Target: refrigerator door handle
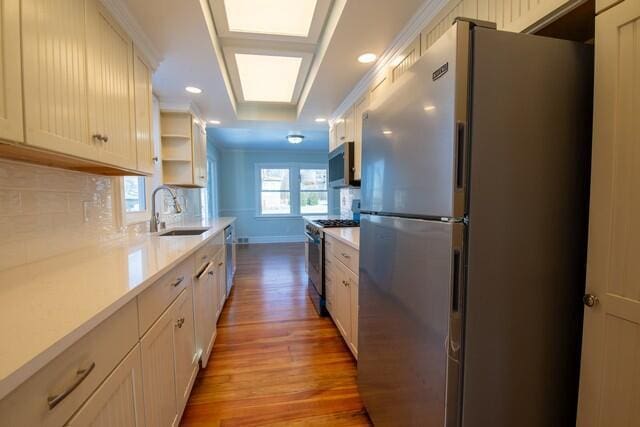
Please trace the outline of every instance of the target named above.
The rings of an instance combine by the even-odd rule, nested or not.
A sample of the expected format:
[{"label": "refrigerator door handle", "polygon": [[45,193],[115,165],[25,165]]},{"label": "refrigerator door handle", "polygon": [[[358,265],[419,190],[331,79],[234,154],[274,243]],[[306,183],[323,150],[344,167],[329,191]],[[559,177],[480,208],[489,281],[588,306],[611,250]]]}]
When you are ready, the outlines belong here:
[{"label": "refrigerator door handle", "polygon": [[456,190],[462,190],[464,187],[465,175],[464,177],[465,165],[465,137],[466,127],[464,122],[458,121],[456,124],[456,159],[455,168]]}]

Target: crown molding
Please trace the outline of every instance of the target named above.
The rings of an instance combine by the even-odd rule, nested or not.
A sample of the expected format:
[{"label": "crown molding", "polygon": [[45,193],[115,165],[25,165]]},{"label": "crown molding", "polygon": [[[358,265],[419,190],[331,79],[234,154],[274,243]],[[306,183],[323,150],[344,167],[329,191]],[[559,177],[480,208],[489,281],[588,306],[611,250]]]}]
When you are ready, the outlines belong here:
[{"label": "crown molding", "polygon": [[160,54],[137,21],[122,0],[100,0],[103,4],[132,39],[136,47],[143,55],[148,62],[148,65],[155,71],[162,59]]},{"label": "crown molding", "polygon": [[329,121],[332,124],[336,119],[342,115],[364,95],[374,83],[377,77],[386,70],[396,56],[406,49],[449,1],[450,0],[427,0],[420,7],[396,37],[390,45],[379,58],[375,65],[369,70],[355,86],[333,113]]}]

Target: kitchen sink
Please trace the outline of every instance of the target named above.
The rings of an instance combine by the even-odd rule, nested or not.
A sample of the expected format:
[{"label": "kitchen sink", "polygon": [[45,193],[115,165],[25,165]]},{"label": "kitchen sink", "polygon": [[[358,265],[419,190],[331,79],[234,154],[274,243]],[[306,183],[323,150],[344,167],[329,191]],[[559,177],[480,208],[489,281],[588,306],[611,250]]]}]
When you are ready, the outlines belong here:
[{"label": "kitchen sink", "polygon": [[159,236],[163,237],[170,236],[185,236],[200,235],[207,231],[209,229],[178,229],[170,231],[160,234]]}]

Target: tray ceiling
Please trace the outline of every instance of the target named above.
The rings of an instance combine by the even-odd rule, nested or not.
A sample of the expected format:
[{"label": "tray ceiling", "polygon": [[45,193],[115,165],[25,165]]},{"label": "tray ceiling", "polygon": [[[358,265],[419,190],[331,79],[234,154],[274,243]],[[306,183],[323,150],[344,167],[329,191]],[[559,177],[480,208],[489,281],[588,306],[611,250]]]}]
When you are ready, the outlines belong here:
[{"label": "tray ceiling", "polygon": [[333,0],[210,0],[210,8],[220,48],[219,65],[228,76],[230,97],[235,100],[237,119],[256,120],[296,120],[305,86],[313,84],[309,71],[315,61],[320,61],[318,45],[323,41],[328,42],[331,36],[325,29],[328,16],[332,6]]}]

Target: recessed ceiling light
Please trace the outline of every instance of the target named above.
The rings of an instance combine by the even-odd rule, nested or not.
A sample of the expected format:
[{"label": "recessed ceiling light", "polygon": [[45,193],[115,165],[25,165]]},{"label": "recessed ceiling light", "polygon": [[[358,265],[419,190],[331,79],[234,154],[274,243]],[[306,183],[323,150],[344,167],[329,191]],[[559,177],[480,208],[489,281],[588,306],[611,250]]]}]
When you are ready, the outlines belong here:
[{"label": "recessed ceiling light", "polygon": [[315,122],[319,123],[323,123],[327,121],[327,119],[322,117],[319,117],[315,119]]},{"label": "recessed ceiling light", "polygon": [[392,131],[390,130],[384,130],[383,133],[385,135],[391,135],[392,133]]},{"label": "recessed ceiling light", "polygon": [[297,57],[262,55],[236,53],[235,57],[242,88],[243,97],[245,101],[271,102],[292,102],[293,94],[302,61],[302,57]]},{"label": "recessed ceiling light", "polygon": [[299,134],[291,134],[286,137],[289,143],[294,144],[298,144],[302,142],[304,138],[304,136]]},{"label": "recessed ceiling light", "polygon": [[377,58],[377,57],[375,54],[371,53],[364,53],[358,57],[358,61],[361,63],[365,63],[365,64],[374,62]]},{"label": "recessed ceiling light", "polygon": [[218,125],[222,123],[218,120],[208,120],[208,123],[214,125]]},{"label": "recessed ceiling light", "polygon": [[308,36],[316,6],[316,0],[271,0],[267,1],[261,0],[228,0],[224,2],[229,31],[251,33],[306,37]]},{"label": "recessed ceiling light", "polygon": [[188,86],[184,88],[186,89],[185,90],[190,93],[197,94],[198,94],[202,93],[202,89],[201,89],[197,87],[192,86]]},{"label": "recessed ceiling light", "polygon": [[428,111],[427,112],[435,110],[436,107],[432,105],[429,105],[424,107],[424,111]]}]

